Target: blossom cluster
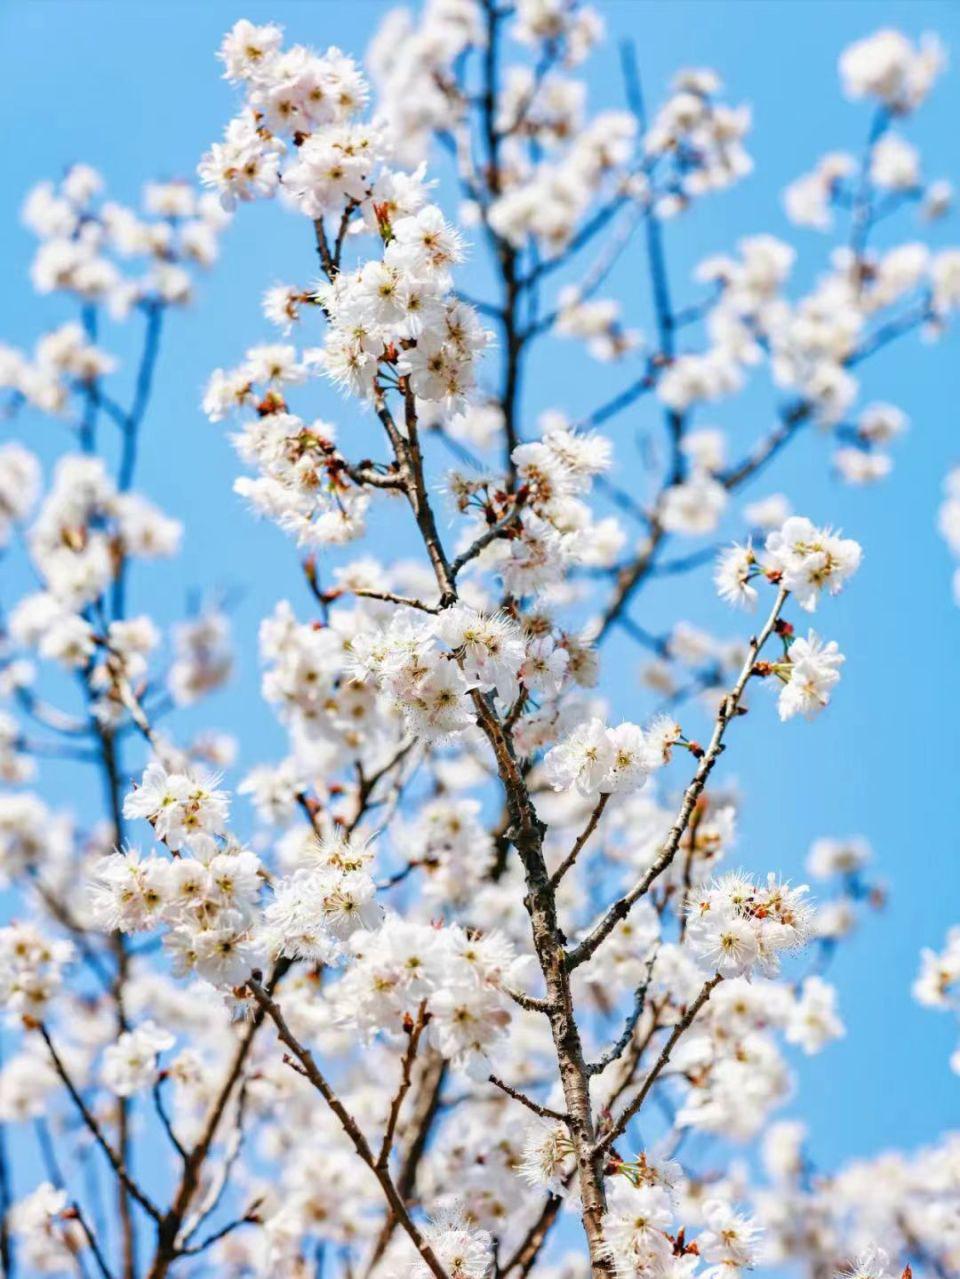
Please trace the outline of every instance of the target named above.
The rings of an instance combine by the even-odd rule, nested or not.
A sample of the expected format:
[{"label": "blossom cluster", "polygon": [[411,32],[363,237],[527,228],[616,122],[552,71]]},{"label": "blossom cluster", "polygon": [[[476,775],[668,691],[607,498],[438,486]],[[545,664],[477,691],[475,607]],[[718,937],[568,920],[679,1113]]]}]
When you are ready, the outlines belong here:
[{"label": "blossom cluster", "polygon": [[635,724],[623,723],[611,729],[595,718],[582,723],[566,738],[546,754],[544,766],[554,788],[560,790],[572,785],[585,797],[631,793],[644,785],[650,773],[668,761],[671,748],[680,736],[679,725],[665,717],[651,724],[646,732]]},{"label": "blossom cluster", "polygon": [[[758,555],[751,542],[731,547],[720,555],[714,576],[719,595],[728,602],[753,608],[759,596],[754,581],[763,576],[787,592],[808,612],[815,611],[822,592],[836,596],[859,567],[862,552],[858,542],[815,527],[809,519],[792,515],[781,527],[768,533],[763,552]],[[835,641],[824,642],[812,628],[805,637],[793,635],[792,628],[780,629],[784,643],[784,660],[766,668],[783,682],[777,707],[782,721],[800,713],[810,719],[829,703],[831,692],[840,679],[839,670],[845,659]]]},{"label": "blossom cluster", "polygon": [[[141,212],[102,198],[104,180],[100,174],[85,164],[73,165],[59,183],[42,182],[30,192],[23,210],[24,223],[41,240],[31,269],[33,283],[40,293],[59,291],[70,293],[86,302],[103,302],[115,318],[124,318],[133,307],[163,304],[181,305],[193,297],[189,266],[210,267],[218,257],[218,237],[230,220],[213,200],[197,192],[188,181],[150,182],[143,188]],[[126,277],[116,261],[146,258],[150,268],[142,278]]]},{"label": "blossom cluster", "polygon": [[502,991],[519,977],[527,961],[517,956],[511,943],[493,931],[477,937],[457,926],[441,928],[411,923],[400,918],[388,918],[377,931],[353,934],[354,959],[336,988],[335,1003],[340,1018],[368,1037],[380,1032],[400,1034],[405,1019],[415,1018],[421,1004],[429,1018],[429,1034],[441,1054],[466,1071],[485,1079],[489,1073],[488,1054],[492,1046],[507,1032],[511,1022],[509,1004]]},{"label": "blossom cluster", "polygon": [[386,245],[381,261],[370,260],[353,273],[338,273],[332,282],[318,290],[317,299],[329,319],[328,333],[318,361],[332,381],[353,393],[374,397],[391,370],[403,377],[415,397],[459,408],[475,382],[474,364],[492,336],[480,326],[475,311],[452,296],[451,268],[463,257],[460,238],[435,205],[424,203],[424,192],[412,184],[403,193],[404,203],[377,213],[380,234]]},{"label": "blossom cluster", "polygon": [[772,875],[765,886],[760,887],[744,876],[733,874],[708,885],[689,905],[691,946],[706,966],[726,976],[741,976],[759,968],[769,973],[777,971],[780,953],[801,946],[806,938],[808,909],[804,899],[807,887],[793,888],[778,882]]},{"label": "blossom cluster", "polygon": [[273,24],[257,26],[242,18],[225,37],[219,50],[226,78],[245,87],[244,109],[228,124],[223,142],[215,144],[200,164],[200,181],[216,190],[224,207],[233,208],[239,202],[274,194],[279,185],[281,160],[287,153],[284,135],[296,135],[296,158],[288,167],[284,189],[297,206],[313,218],[330,209],[340,209],[359,194],[377,156],[375,137],[351,119],[365,105],[366,86],[353,60],[332,48],[322,57],[301,46],[282,49],[283,30]]}]

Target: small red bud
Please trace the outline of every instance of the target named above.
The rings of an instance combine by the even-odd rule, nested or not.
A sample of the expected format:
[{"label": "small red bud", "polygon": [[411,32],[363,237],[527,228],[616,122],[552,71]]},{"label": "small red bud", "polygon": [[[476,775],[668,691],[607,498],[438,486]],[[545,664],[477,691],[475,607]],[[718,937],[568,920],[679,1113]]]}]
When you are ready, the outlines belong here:
[{"label": "small red bud", "polygon": [[257,406],[257,414],[262,417],[281,412],[285,412],[287,407],[285,400],[278,392],[271,390],[266,393],[261,401]]}]

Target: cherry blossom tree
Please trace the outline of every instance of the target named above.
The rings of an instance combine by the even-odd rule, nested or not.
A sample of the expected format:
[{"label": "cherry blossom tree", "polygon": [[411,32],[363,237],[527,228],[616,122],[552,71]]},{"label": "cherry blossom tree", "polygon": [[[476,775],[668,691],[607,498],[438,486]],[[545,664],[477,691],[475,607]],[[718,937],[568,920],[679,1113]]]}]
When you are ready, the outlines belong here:
[{"label": "cherry blossom tree", "polygon": [[[686,213],[750,173],[750,117],[709,69],[681,69],[660,101],[623,45],[621,106],[591,114],[577,69],[605,37],[601,13],[577,0],[428,0],[421,12],[390,14],[361,66],[343,51],[290,43],[281,28],[238,20],[220,46],[227,128],[198,163],[198,182],[148,183],[140,210],[106,200],[100,175],[80,164],[28,194],[23,217],[38,239],[33,286],[63,296],[70,319],[26,348],[0,347],[7,438],[0,446],[0,542],[32,565],[36,589],[4,605],[0,684],[0,863],[14,907],[0,933],[0,999],[7,1019],[0,1082],[0,1256],[4,1275],[507,1279],[735,1279],[741,1270],[794,1263],[811,1276],[951,1275],[960,1270],[960,1143],[950,1135],[928,1150],[814,1171],[801,1122],[776,1118],[790,1090],[790,1054],[821,1052],[845,1032],[829,958],[881,895],[863,839],[819,839],[807,863],[816,890],[736,868],[737,801],[724,774],[744,714],[763,718],[773,744],[784,720],[829,714],[846,660],[830,634],[831,597],[855,586],[861,546],[756,487],[802,433],[819,429],[845,482],[882,482],[908,419],[898,406],[860,402],[858,368],[894,342],[940,338],[960,304],[960,248],[933,252],[915,237],[880,252],[871,237],[879,223],[938,219],[950,211],[949,183],[926,179],[908,129],[944,66],[939,43],[883,29],[841,53],[842,91],[864,104],[866,141],[859,157],[832,151],[784,193],[791,220],[823,231],[828,247],[809,292],[792,287],[793,247],[759,234],[700,264],[692,287],[668,267]],[[302,597],[280,601],[259,627],[263,696],[285,731],[285,757],[263,760],[252,741],[234,795],[223,782],[231,744],[213,730],[188,739],[177,718],[233,676],[228,610],[202,609],[167,632],[128,609],[128,579],[148,559],[176,554],[182,527],[143,496],[137,449],[163,362],[162,337],[244,204],[268,199],[303,247],[301,280],[268,289],[262,311],[275,332],[209,375],[202,410],[229,429],[244,471],[232,484],[302,570]],[[574,421],[562,406],[530,421],[522,391],[541,344],[577,342],[610,370],[594,411]],[[664,573],[688,581],[692,613],[710,573],[740,635],[724,641],[681,619],[664,635],[642,625],[644,588]],[[700,411],[766,377],[781,407],[736,448]],[[650,715],[624,723],[605,641],[619,630],[644,650]],[[48,756],[72,760],[103,788],[102,820],[81,828],[44,781]],[[960,935],[924,953],[914,993],[930,1006],[960,1008]],[[60,420],[70,443],[47,476],[17,428],[38,413]],[[121,322],[142,329],[142,352],[130,402],[118,394],[109,336]],[[624,484],[621,421],[643,411],[657,436]],[[312,413],[319,378],[337,385],[354,432]],[[960,553],[960,487],[954,473],[940,517],[944,537]],[[461,265],[468,249],[488,267],[490,290],[467,297]],[[651,303],[655,331],[644,338],[625,318],[638,291]],[[385,517],[417,550],[400,557],[374,529]],[[645,278],[624,278],[624,254],[642,244]],[[32,1126],[42,1162],[20,1157]]]}]

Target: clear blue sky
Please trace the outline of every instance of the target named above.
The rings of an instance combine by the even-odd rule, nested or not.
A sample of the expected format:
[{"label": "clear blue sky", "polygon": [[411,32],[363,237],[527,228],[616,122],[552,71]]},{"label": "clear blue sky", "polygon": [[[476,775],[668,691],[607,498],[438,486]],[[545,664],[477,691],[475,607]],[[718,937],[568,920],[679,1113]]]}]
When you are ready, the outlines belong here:
[{"label": "clear blue sky", "polygon": [[[959,918],[956,658],[960,617],[949,596],[950,561],[934,530],[940,481],[960,453],[955,435],[960,345],[954,336],[933,349],[910,341],[864,373],[865,395],[901,404],[914,422],[889,482],[867,492],[842,489],[828,476],[824,441],[807,437],[755,492],[785,488],[798,508],[819,521],[839,523],[866,546],[865,566],[850,590],[816,619],[849,655],[843,683],[830,711],[815,722],[779,726],[764,699],[737,729],[721,775],[739,778],[746,795],[738,857],[755,869],[780,868],[797,877],[812,838],[863,832],[871,840],[892,900],[884,915],[872,918],[833,969],[848,1027],[848,1038],[799,1068],[801,1110],[812,1122],[812,1156],[822,1165],[887,1146],[927,1141],[957,1114],[958,1082],[947,1068],[955,1027],[911,1004],[909,989],[921,945],[938,944],[947,926]],[[189,174],[234,107],[213,56],[222,33],[239,16],[282,22],[293,40],[361,52],[386,5],[376,0],[316,0],[312,3],[147,3],[143,0],[9,0],[0,9],[0,43],[6,52],[0,94],[5,150],[0,229],[0,338],[28,345],[44,328],[70,317],[63,299],[33,297],[26,274],[32,242],[17,220],[20,196],[31,184],[80,159],[101,168],[116,199],[132,200],[143,179]],[[270,333],[258,310],[261,291],[276,280],[308,282],[314,269],[308,226],[271,205],[245,209],[224,240],[223,257],[190,313],[173,318],[161,358],[159,386],[147,425],[141,473],[152,496],[189,525],[185,553],[178,563],[141,572],[132,604],[171,618],[191,588],[208,583],[243,590],[236,617],[240,662],[238,683],[209,708],[217,724],[241,736],[243,765],[281,749],[280,737],[255,697],[257,618],[284,594],[308,611],[291,546],[273,528],[254,524],[230,490],[238,467],[222,430],[205,422],[197,405],[207,373]],[[678,298],[695,297],[688,273],[696,260],[758,230],[788,235],[778,196],[784,184],[829,148],[858,149],[866,127],[865,111],[842,100],[834,68],[843,45],[883,24],[938,31],[960,61],[960,5],[943,2],[657,2],[608,0],[601,5],[612,33],[633,35],[651,101],[679,65],[711,65],[721,71],[733,99],[754,105],[754,177],[667,232]],[[583,365],[557,344],[541,365],[525,406],[527,417],[552,404],[583,412],[621,382],[616,369],[583,383]],[[929,174],[960,179],[960,68],[941,83],[910,134],[922,144]],[[654,630],[678,613],[732,636],[749,625],[717,608],[707,576],[652,592],[640,617]],[[774,399],[767,387],[710,415],[745,443],[770,422]],[[606,655],[608,678],[616,674],[623,715],[641,714],[636,651],[617,638]],[[636,259],[627,259],[618,282],[629,320],[649,329],[648,299]],[[611,49],[592,60],[588,70],[594,105],[620,105],[615,56]],[[344,439],[359,428],[360,409],[319,388],[319,412],[339,424]],[[45,457],[65,443],[60,428],[34,416],[17,424]],[[48,772],[62,797],[88,814],[93,801],[74,769]],[[630,458],[630,437],[651,423],[654,405],[643,405],[615,428],[621,458]],[[826,244],[815,233],[799,234],[801,280],[819,267]],[[0,578],[4,598],[24,581],[9,574]],[[935,234],[960,241],[958,220]],[[197,724],[185,715],[172,724],[178,733]],[[901,238],[919,234],[908,218]]]}]

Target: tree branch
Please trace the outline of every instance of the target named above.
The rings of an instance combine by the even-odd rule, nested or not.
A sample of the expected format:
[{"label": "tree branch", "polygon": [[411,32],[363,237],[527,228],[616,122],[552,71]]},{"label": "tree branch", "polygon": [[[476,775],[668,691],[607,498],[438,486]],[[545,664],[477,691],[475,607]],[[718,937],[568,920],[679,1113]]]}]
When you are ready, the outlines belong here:
[{"label": "tree branch", "polygon": [[623,897],[614,903],[588,934],[567,956],[567,967],[572,970],[589,960],[606,938],[669,865],[675,856],[698,799],[723,748],[723,740],[729,723],[740,712],[742,695],[753,670],[757,656],[773,632],[789,592],[780,587],[772,609],[759,635],[751,640],[746,660],[732,689],[720,704],[710,742],[701,759],[695,775],[685,791],[677,817],[657,857],[648,869]]},{"label": "tree branch", "polygon": [[548,1118],[560,1122],[566,1123],[568,1119],[567,1115],[535,1102],[525,1094],[509,1085],[492,1073],[489,1077],[489,1082],[513,1099],[519,1102],[541,1118]]},{"label": "tree branch", "polygon": [[310,1050],[299,1043],[289,1028],[279,1007],[254,977],[247,984],[259,1006],[273,1021],[280,1039],[294,1055],[302,1068],[304,1075],[323,1097],[336,1116],[359,1156],[378,1180],[392,1210],[431,1272],[438,1279],[449,1279],[430,1245],[412,1219],[395,1186],[387,1169],[381,1166],[356,1122],[318,1068]]},{"label": "tree branch", "polygon": [[156,1221],[161,1221],[161,1213],[131,1177],[122,1159],[106,1138],[98,1122],[84,1101],[56,1049],[44,1023],[38,1023],[38,1028],[47,1047],[54,1067],[78,1111],[85,1125],[106,1157],[123,1187],[138,1204]]},{"label": "tree branch", "polygon": [[639,1111],[653,1086],[670,1059],[673,1050],[680,1038],[690,1026],[717,986],[723,979],[720,974],[716,974],[706,982],[697,996],[674,1027],[655,1064],[645,1079],[638,1092],[613,1125],[598,1141],[598,1151],[606,1152],[626,1129],[634,1115]]}]

